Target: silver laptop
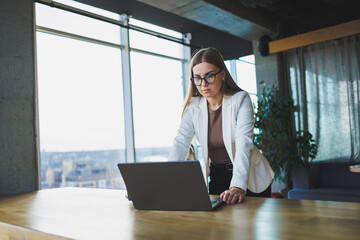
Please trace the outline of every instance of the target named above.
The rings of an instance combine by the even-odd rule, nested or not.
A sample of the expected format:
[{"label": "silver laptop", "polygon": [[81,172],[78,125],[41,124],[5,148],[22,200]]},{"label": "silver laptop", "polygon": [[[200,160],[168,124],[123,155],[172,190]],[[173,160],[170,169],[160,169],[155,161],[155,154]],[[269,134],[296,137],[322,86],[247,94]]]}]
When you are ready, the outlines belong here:
[{"label": "silver laptop", "polygon": [[147,210],[170,210],[193,211],[207,211],[215,209],[224,203],[220,198],[210,198],[202,172],[199,161],[177,161],[175,162],[158,162],[136,163],[119,163],[118,166],[126,186],[129,200],[131,200],[136,209]]}]

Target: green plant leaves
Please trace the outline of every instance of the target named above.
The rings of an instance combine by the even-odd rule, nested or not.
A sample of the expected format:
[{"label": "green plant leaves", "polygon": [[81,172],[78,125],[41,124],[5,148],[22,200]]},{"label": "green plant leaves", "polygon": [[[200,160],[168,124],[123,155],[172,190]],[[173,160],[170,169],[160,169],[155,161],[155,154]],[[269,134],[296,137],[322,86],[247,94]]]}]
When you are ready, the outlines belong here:
[{"label": "green plant leaves", "polygon": [[[292,110],[294,106],[293,100],[281,94],[278,88],[274,86],[266,89],[265,85],[258,101],[258,107],[255,113],[255,126],[258,130],[256,134],[254,134],[254,142],[264,155],[269,161],[275,173],[275,180],[278,179],[291,186],[292,169],[297,166],[307,166],[311,160],[315,158],[317,153],[317,146],[310,132],[304,131],[299,131],[294,134],[294,130],[292,128]],[[285,172],[285,177],[280,173]]]}]

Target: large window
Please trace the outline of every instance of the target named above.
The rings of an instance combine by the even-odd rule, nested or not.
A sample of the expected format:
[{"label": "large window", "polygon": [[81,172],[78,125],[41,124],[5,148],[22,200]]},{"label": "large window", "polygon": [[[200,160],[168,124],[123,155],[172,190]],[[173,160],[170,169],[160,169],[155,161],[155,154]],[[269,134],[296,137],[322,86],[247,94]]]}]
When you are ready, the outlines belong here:
[{"label": "large window", "polygon": [[[128,139],[134,139],[136,155],[135,161],[165,161],[180,121],[181,107],[183,99],[183,63],[190,61],[183,58],[183,45],[133,30],[129,30],[130,38],[130,61],[127,65],[122,62],[122,50],[125,46],[120,41],[120,26],[40,4],[36,5],[38,93],[39,105],[40,154],[42,188],[69,186],[108,188],[125,188],[116,163],[127,161],[126,150],[128,146],[125,140],[128,133],[124,131],[126,127],[125,114],[133,114],[133,136]],[[116,20],[120,19],[119,15],[84,5],[73,1],[58,0],[62,3]],[[132,19],[130,25],[149,29],[176,39],[181,39],[182,34]],[[132,88],[123,88],[123,71],[130,72]],[[132,98],[129,103],[123,97],[123,91],[131,91]],[[125,112],[124,107],[132,103],[133,109],[132,113]],[[123,66],[130,66],[127,70]]]},{"label": "large window", "polygon": [[122,100],[121,64],[119,54],[121,50],[42,33],[37,33],[38,65],[40,143],[43,180],[43,187],[64,186],[77,186],[92,185],[98,187],[115,187],[119,185],[115,182],[118,174],[112,170],[116,163],[124,160],[124,134]]},{"label": "large window", "polygon": [[[115,46],[120,44],[120,27],[87,17],[39,4],[36,4],[37,48],[40,147],[42,188],[69,186],[109,188],[124,188],[124,185],[116,167],[116,163],[125,161],[125,148],[122,77],[121,60],[121,48]],[[105,16],[115,18],[114,14],[82,5],[72,1],[62,1]]]}]

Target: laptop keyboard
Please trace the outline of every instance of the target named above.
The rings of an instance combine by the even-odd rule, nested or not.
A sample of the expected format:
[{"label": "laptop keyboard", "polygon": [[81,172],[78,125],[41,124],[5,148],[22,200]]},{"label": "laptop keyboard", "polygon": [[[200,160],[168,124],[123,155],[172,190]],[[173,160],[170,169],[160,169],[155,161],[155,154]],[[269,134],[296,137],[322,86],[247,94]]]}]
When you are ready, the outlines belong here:
[{"label": "laptop keyboard", "polygon": [[211,205],[214,206],[215,206],[222,202],[222,200],[220,199],[216,199],[218,200],[211,200]]}]

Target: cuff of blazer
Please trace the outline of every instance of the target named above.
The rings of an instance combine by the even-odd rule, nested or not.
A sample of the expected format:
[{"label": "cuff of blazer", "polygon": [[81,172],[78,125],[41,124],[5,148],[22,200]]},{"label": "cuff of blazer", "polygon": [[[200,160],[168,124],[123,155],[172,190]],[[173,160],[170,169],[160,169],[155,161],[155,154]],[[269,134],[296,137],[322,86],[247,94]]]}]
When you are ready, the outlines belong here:
[{"label": "cuff of blazer", "polygon": [[236,187],[241,189],[244,190],[245,194],[247,191],[247,183],[244,183],[246,182],[240,180],[233,177],[230,183],[230,187]]},{"label": "cuff of blazer", "polygon": [[240,189],[244,191],[244,194],[246,194],[247,190],[247,188],[243,189],[245,188],[241,188],[236,186],[230,186],[229,189],[231,189],[233,187]]}]

